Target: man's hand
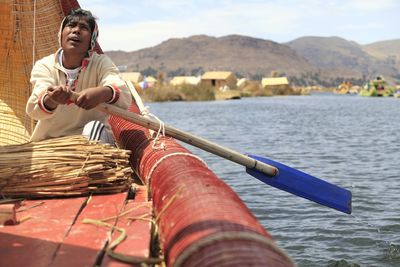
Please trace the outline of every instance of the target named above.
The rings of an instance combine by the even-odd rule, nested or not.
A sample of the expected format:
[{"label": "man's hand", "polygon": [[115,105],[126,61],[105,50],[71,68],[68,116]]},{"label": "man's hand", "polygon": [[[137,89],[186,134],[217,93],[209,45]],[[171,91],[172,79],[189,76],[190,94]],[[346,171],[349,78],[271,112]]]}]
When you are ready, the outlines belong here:
[{"label": "man's hand", "polygon": [[107,87],[92,87],[94,88],[90,88],[86,89],[79,93],[79,95],[75,100],[75,104],[78,106],[87,110],[94,108],[99,104],[102,103],[109,101],[112,97],[113,92],[111,88]]},{"label": "man's hand", "polygon": [[44,103],[46,107],[52,110],[53,110],[60,104],[67,104],[72,95],[72,93],[71,89],[67,86],[49,86],[47,89],[47,95],[44,99]]}]

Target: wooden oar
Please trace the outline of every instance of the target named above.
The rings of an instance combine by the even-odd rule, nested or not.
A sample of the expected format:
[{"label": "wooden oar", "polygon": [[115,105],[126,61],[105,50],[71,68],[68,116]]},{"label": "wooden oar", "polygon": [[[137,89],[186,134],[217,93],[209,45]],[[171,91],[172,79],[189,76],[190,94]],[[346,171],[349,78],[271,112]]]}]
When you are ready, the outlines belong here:
[{"label": "wooden oar", "polygon": [[[295,169],[289,167],[277,162],[258,156],[250,156],[245,155],[202,138],[167,125],[164,125],[165,130],[165,134],[176,139],[234,162],[246,167],[248,173],[263,182],[277,188],[342,212],[351,214],[351,203],[352,195],[350,191]],[[153,130],[158,131],[160,127],[160,122],[154,119],[139,115],[108,104],[99,104],[97,109],[109,114],[113,115],[142,126]]]}]

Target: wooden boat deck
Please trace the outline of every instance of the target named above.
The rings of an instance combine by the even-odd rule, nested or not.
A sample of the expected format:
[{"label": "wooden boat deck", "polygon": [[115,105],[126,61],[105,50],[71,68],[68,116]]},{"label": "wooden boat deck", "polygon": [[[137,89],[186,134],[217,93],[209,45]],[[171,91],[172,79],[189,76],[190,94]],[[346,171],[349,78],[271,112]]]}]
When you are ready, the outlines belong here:
[{"label": "wooden boat deck", "polygon": [[[151,233],[152,203],[147,200],[146,186],[136,186],[136,193],[133,199],[127,199],[128,193],[63,199],[33,200],[25,200],[17,210],[17,219],[20,223],[13,225],[0,226],[0,266],[89,266],[129,266],[104,254],[109,240],[111,229],[100,225],[84,223],[83,219],[102,220],[109,224],[118,226],[126,231],[127,238],[115,248],[115,252],[136,257],[149,257],[150,253]],[[116,239],[121,233],[115,230],[112,234],[112,240]]]}]

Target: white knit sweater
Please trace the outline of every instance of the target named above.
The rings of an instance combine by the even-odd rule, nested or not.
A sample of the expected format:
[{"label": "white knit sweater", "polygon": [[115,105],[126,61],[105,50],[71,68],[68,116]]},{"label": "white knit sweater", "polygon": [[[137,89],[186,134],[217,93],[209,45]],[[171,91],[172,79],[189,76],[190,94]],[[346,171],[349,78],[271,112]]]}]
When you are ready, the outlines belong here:
[{"label": "white knit sweater", "polygon": [[[88,121],[98,120],[104,123],[109,131],[108,117],[106,114],[95,109],[87,110],[78,107],[74,104],[60,105],[53,111],[47,110],[43,104],[43,97],[47,88],[51,85],[66,85],[66,75],[62,70],[57,56],[60,51],[59,49],[56,53],[43,58],[37,61],[33,67],[30,80],[33,88],[32,94],[28,100],[26,111],[29,116],[38,121],[36,126],[31,136],[31,141],[37,141],[54,137],[68,136],[82,133],[83,128]],[[132,99],[131,94],[124,80],[121,79],[118,70],[109,57],[92,52],[90,58],[85,58],[82,63],[82,69],[78,77],[75,91],[79,92],[88,88],[102,86],[108,86],[114,89],[114,96],[118,97],[113,104],[119,107],[126,109],[130,106]]]}]

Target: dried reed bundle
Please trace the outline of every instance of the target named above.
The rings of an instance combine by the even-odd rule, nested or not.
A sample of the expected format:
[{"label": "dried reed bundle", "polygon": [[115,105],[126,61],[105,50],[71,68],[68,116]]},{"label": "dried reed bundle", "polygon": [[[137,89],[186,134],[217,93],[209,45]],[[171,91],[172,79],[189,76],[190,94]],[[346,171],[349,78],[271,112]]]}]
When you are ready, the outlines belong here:
[{"label": "dried reed bundle", "polygon": [[90,193],[112,193],[124,191],[131,185],[132,170],[129,166],[130,151],[119,149],[106,144],[90,141],[82,136],[69,136],[37,142],[33,142],[17,145],[0,146],[0,194],[4,197],[80,196]]}]

